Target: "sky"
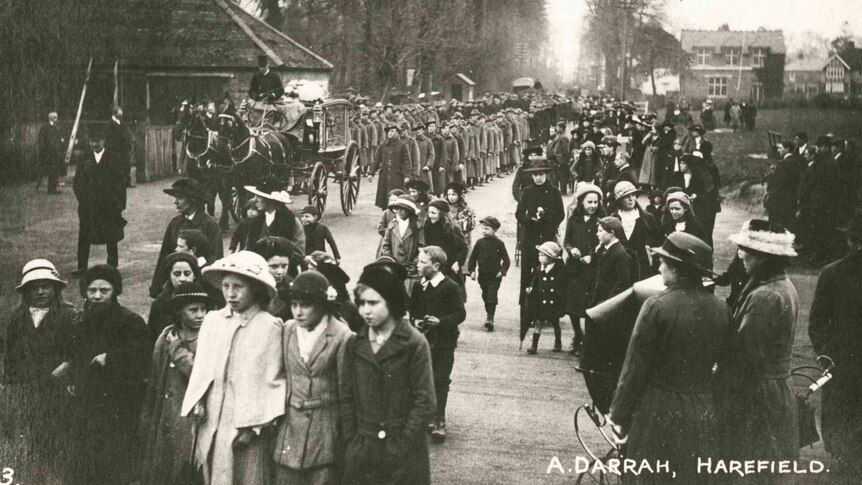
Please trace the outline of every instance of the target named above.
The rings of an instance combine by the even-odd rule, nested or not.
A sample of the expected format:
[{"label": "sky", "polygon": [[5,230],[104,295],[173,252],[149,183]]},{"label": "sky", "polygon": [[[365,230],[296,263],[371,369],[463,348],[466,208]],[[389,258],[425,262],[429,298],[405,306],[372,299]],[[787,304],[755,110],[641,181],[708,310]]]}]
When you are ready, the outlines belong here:
[{"label": "sky", "polygon": [[[681,29],[715,30],[720,24],[727,23],[732,30],[755,30],[759,27],[784,30],[786,46],[791,50],[813,34],[831,39],[839,35],[844,21],[849,22],[850,32],[857,37],[862,37],[862,0],[665,0],[667,20],[664,27],[678,37]],[[574,70],[579,50],[578,39],[586,9],[584,0],[547,0],[551,47],[564,73],[568,74]]]}]

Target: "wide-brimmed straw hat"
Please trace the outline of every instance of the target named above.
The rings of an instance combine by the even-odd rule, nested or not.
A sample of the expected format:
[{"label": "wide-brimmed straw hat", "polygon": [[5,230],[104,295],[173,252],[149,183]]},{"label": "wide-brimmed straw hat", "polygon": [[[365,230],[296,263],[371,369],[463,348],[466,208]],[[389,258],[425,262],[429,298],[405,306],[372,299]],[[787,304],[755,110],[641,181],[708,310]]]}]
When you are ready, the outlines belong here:
[{"label": "wide-brimmed straw hat", "polygon": [[729,237],[730,242],[744,248],[776,256],[791,257],[796,257],[797,253],[793,247],[795,240],[795,236],[778,223],[755,219],[745,222],[739,232]]},{"label": "wide-brimmed straw hat", "polygon": [[15,289],[20,293],[28,283],[36,281],[50,281],[62,287],[66,286],[67,282],[61,279],[60,276],[53,263],[45,259],[34,259],[25,264],[22,270],[21,282]]},{"label": "wide-brimmed straw hat", "polygon": [[277,291],[275,279],[271,274],[266,260],[259,254],[249,251],[244,250],[235,253],[216,261],[211,265],[203,269],[203,277],[213,286],[217,288],[221,287],[221,282],[224,276],[228,274],[236,274],[262,283],[266,288],[270,298],[274,297]]},{"label": "wide-brimmed straw hat", "polygon": [[267,199],[286,204],[293,203],[289,193],[285,189],[283,185],[276,179],[270,177],[265,179],[258,186],[252,186],[248,185],[244,186],[245,190],[253,194]]},{"label": "wide-brimmed straw hat", "polygon": [[708,244],[695,236],[687,233],[677,231],[668,235],[661,247],[648,248],[648,252],[667,258],[694,269],[706,275],[712,275],[713,273],[709,268],[712,263],[712,258],[713,250]]}]

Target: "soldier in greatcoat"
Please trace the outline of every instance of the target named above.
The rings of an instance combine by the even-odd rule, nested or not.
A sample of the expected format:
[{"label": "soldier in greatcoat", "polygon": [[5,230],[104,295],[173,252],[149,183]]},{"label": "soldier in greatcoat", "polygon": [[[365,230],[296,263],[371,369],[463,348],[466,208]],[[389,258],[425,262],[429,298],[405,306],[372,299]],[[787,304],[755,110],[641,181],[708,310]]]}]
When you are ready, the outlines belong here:
[{"label": "soldier in greatcoat", "polygon": [[[442,177],[441,178],[445,177],[446,184],[454,180],[454,173],[459,163],[460,157],[458,142],[454,135],[450,131],[450,127],[449,123],[445,122],[441,128],[441,133],[443,137],[443,157],[440,164],[438,165],[438,169]],[[442,194],[443,187],[435,187]]]},{"label": "soldier in greatcoat", "polygon": [[410,157],[407,145],[398,138],[398,126],[393,123],[386,126],[386,140],[379,146],[375,155],[375,159],[371,167],[371,176],[379,171],[380,175],[374,204],[383,209],[388,208],[388,195],[391,190],[398,189],[404,190],[406,182],[409,181]]},{"label": "soldier in greatcoat", "polygon": [[436,154],[434,144],[430,138],[425,133],[425,124],[420,122],[414,127],[415,139],[417,144],[419,156],[419,178],[427,183],[433,189],[434,182],[433,177],[436,166]]}]

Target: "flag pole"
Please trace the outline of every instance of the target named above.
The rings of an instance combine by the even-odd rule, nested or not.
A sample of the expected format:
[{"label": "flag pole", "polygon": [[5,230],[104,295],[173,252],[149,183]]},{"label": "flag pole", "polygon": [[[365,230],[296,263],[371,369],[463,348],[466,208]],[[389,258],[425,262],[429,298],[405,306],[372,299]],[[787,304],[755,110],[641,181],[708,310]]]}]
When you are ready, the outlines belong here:
[{"label": "flag pole", "polygon": [[93,57],[90,57],[81,95],[77,112],[70,137],[69,142],[64,161],[67,166],[70,162],[77,133],[79,127],[80,119],[87,88],[87,86],[90,76],[93,61]]}]

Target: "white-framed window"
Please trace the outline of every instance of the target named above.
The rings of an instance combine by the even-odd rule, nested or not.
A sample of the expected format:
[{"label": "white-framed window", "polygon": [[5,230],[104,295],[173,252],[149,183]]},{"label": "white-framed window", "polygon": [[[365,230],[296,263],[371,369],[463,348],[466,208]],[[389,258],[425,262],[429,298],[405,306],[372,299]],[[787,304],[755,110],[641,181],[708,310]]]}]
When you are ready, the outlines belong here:
[{"label": "white-framed window", "polygon": [[766,48],[759,47],[752,49],[752,66],[757,67],[762,67],[765,65],[765,61],[768,52]]},{"label": "white-framed window", "polygon": [[725,48],[724,52],[727,65],[732,66],[738,66],[741,64],[742,54],[742,49],[733,47],[734,48]]},{"label": "white-framed window", "polygon": [[828,93],[844,93],[844,86],[843,82],[838,81],[836,82],[827,82],[825,85],[825,91]]},{"label": "white-framed window", "polygon": [[827,66],[826,71],[826,76],[827,80],[837,81],[843,79],[844,72],[843,67],[839,62],[833,62]]},{"label": "white-framed window", "polygon": [[728,82],[727,78],[723,77],[708,77],[708,97],[727,97],[727,86]]},{"label": "white-framed window", "polygon": [[788,73],[788,81],[791,83],[796,83],[796,73]]},{"label": "white-framed window", "polygon": [[763,97],[763,87],[762,83],[756,82],[752,84],[751,91],[751,98],[754,100],[761,100]]},{"label": "white-framed window", "polygon": [[705,47],[694,47],[695,57],[695,64],[701,66],[708,65],[710,57],[711,48]]}]

